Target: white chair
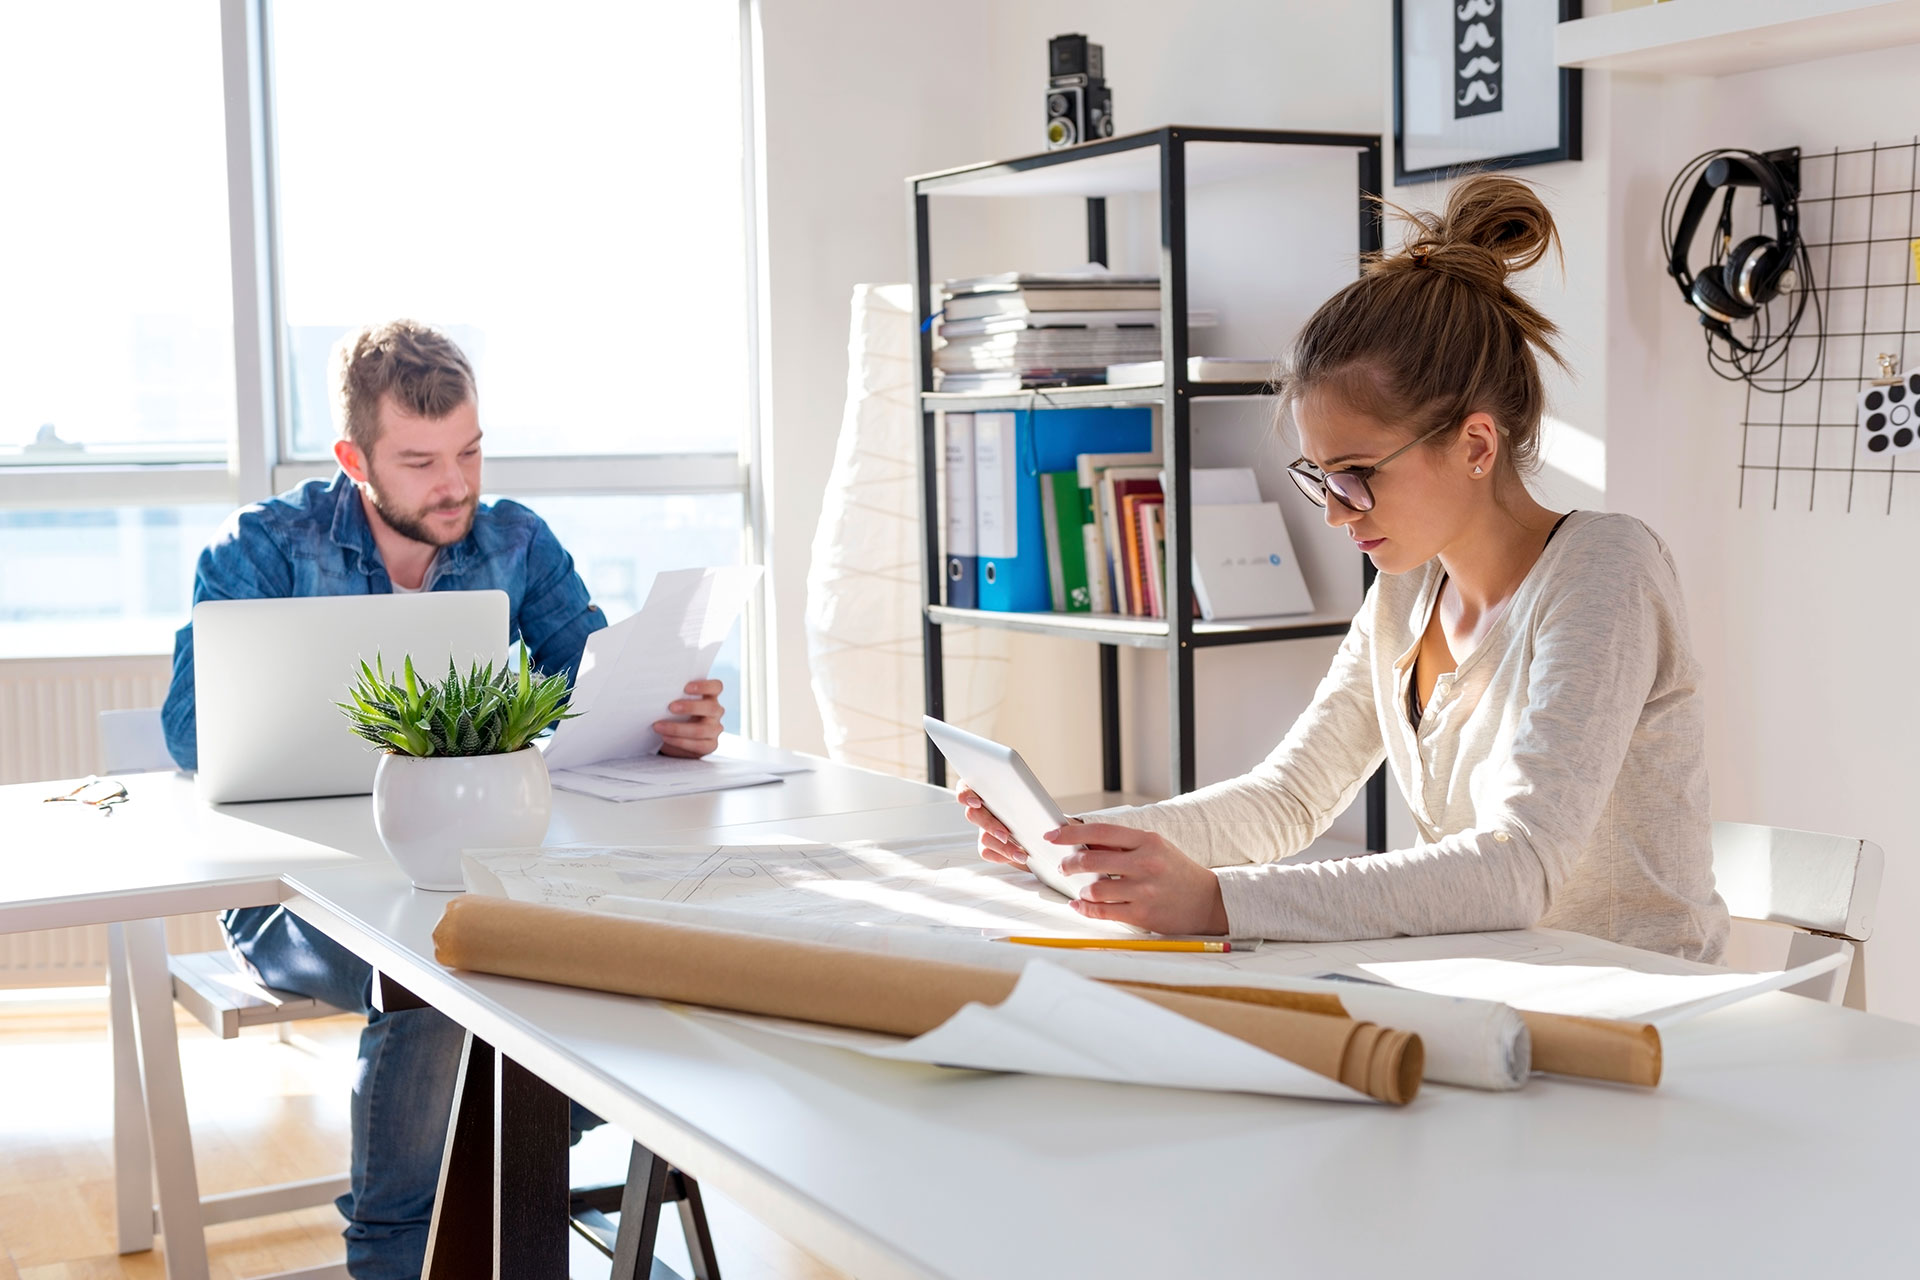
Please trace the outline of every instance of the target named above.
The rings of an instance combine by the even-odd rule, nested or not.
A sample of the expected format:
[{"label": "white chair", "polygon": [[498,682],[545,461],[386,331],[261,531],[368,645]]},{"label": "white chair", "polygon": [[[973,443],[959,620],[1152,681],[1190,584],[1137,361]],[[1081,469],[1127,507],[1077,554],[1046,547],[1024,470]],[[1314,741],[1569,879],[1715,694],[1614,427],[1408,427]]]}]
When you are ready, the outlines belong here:
[{"label": "white chair", "polygon": [[[153,1182],[191,1173],[193,1156],[176,1053],[142,1053],[133,1030],[137,980],[126,932],[143,930],[149,951],[165,947],[158,920],[109,925],[110,951],[109,979],[115,1071],[116,1180],[120,1253],[144,1252],[152,1247],[154,1234],[200,1233],[216,1223],[276,1214],[330,1203],[349,1187],[346,1174],[198,1198],[173,1207],[169,1216],[150,1201]],[[172,998],[222,1039],[232,1039],[246,1026],[276,1024],[281,1042],[289,1042],[288,1021],[327,1016],[342,1012],[317,1000],[264,987],[233,954],[223,950],[166,956]],[[156,708],[100,712],[98,720],[101,773],[109,775],[174,768]],[[204,1244],[168,1249],[169,1276],[205,1275]],[[344,1267],[330,1265],[282,1275],[317,1280],[345,1280]]]},{"label": "white chair", "polygon": [[127,710],[112,710],[99,712],[97,722],[101,774],[109,774],[166,770],[176,767],[165,742],[160,707]]},{"label": "white chair", "polygon": [[1871,935],[1885,857],[1877,844],[1861,839],[1731,822],[1713,824],[1713,862],[1717,889],[1734,917],[1788,927],[1796,931],[1789,946],[1786,968],[1808,963],[1843,947],[1851,952],[1850,963],[1787,990],[1857,1009],[1865,1009],[1865,943]]}]

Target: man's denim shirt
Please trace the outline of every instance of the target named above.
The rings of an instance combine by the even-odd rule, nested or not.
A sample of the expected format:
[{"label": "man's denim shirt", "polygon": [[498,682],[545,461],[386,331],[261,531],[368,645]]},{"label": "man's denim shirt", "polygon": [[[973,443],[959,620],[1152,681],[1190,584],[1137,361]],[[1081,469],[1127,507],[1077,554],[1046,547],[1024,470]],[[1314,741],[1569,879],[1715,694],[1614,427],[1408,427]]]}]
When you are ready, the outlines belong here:
[{"label": "man's denim shirt", "polygon": [[[316,480],[232,515],[197,561],[193,601],[391,593],[392,585],[373,538],[358,490],[342,472],[330,484]],[[517,502],[480,503],[467,537],[439,551],[427,587],[433,591],[502,589],[509,596],[511,639],[525,639],[535,668],[575,675],[588,635],[606,625],[605,616],[593,605],[571,558],[541,518]],[[185,769],[197,767],[192,626],[190,622],[177,633],[170,690],[163,709],[164,734],[171,756]]]}]

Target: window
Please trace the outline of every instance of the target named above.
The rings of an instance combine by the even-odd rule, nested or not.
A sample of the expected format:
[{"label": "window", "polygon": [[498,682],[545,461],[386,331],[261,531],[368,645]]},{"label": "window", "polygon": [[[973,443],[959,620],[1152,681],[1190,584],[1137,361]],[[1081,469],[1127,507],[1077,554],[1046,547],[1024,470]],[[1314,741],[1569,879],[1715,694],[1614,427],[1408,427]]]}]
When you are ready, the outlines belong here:
[{"label": "window", "polygon": [[174,633],[190,612],[194,562],[231,511],[225,503],[159,507],[0,510],[0,658],[171,652]]},{"label": "window", "polygon": [[667,5],[595,0],[526,8],[455,0],[334,0],[273,5],[271,37],[286,358],[291,380],[289,445],[294,456],[322,456],[333,442],[324,371],[331,344],[353,325],[406,315],[446,329],[475,363],[489,454],[739,452],[747,419],[746,285],[738,8],[725,3]]},{"label": "window", "polygon": [[[616,620],[637,609],[659,568],[742,562],[752,552],[751,375],[744,0],[675,5],[579,0],[532,7],[436,0],[242,0],[218,5],[99,0],[91,4],[0,5],[0,169],[10,178],[0,233],[0,657],[167,652],[190,607],[194,559],[233,508],[334,469],[325,364],[335,339],[355,325],[406,315],[447,329],[475,363],[490,486],[541,511],[573,554],[595,600]],[[745,706],[757,648],[751,633],[730,639],[716,671]],[[233,49],[258,52],[243,75]]]},{"label": "window", "polygon": [[[527,504],[543,517],[571,556],[593,599],[613,623],[621,621],[641,608],[654,575],[661,570],[738,563],[744,559],[745,512],[742,497],[734,494],[691,494],[687,495],[559,496],[527,499]],[[717,656],[712,675],[726,682],[724,727],[737,732],[740,727],[742,652],[740,629],[737,625]]]},{"label": "window", "polygon": [[[71,465],[105,462],[224,460],[236,417],[219,6],[210,4],[156,5],[140,0],[101,0],[86,4],[0,5],[0,173],[7,175],[0,238],[0,465]],[[0,616],[25,605],[0,596]]]}]

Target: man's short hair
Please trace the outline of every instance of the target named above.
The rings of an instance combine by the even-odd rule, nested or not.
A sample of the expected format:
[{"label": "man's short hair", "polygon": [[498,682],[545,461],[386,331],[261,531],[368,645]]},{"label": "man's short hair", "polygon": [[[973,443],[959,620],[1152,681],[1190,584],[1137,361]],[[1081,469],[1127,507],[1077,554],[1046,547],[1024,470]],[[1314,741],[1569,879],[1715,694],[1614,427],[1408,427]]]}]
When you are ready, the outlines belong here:
[{"label": "man's short hair", "polygon": [[471,365],[459,347],[441,331],[411,320],[400,319],[348,332],[333,348],[328,366],[335,424],[340,434],[369,456],[380,433],[378,410],[381,397],[391,393],[404,411],[438,420],[474,398],[475,386]]}]

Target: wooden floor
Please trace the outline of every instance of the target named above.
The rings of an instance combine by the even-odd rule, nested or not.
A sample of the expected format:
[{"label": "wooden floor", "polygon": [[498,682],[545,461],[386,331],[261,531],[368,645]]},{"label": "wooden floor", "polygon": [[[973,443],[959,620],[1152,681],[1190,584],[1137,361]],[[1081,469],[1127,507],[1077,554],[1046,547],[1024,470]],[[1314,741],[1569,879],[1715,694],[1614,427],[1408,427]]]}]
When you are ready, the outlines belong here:
[{"label": "wooden floor", "polygon": [[[0,1280],[104,1280],[121,1277],[165,1280],[162,1252],[116,1256],[113,1229],[110,1059],[104,996],[22,1000],[0,991]],[[220,1041],[181,1011],[181,1052],[202,1194],[342,1173],[348,1165],[347,1104],[359,1019],[340,1017],[293,1024],[293,1044],[280,1044],[271,1030],[250,1031],[235,1041]],[[240,1280],[342,1259],[341,1218],[330,1207],[209,1228],[208,1247],[212,1280]],[[776,1236],[711,1189],[703,1189],[723,1275],[729,1280],[834,1280],[838,1274]],[[603,1126],[575,1151],[576,1185],[624,1174],[626,1139]],[[660,1257],[684,1275],[689,1273],[675,1214],[662,1215]],[[574,1280],[604,1280],[608,1267],[583,1241],[574,1240]]]}]

